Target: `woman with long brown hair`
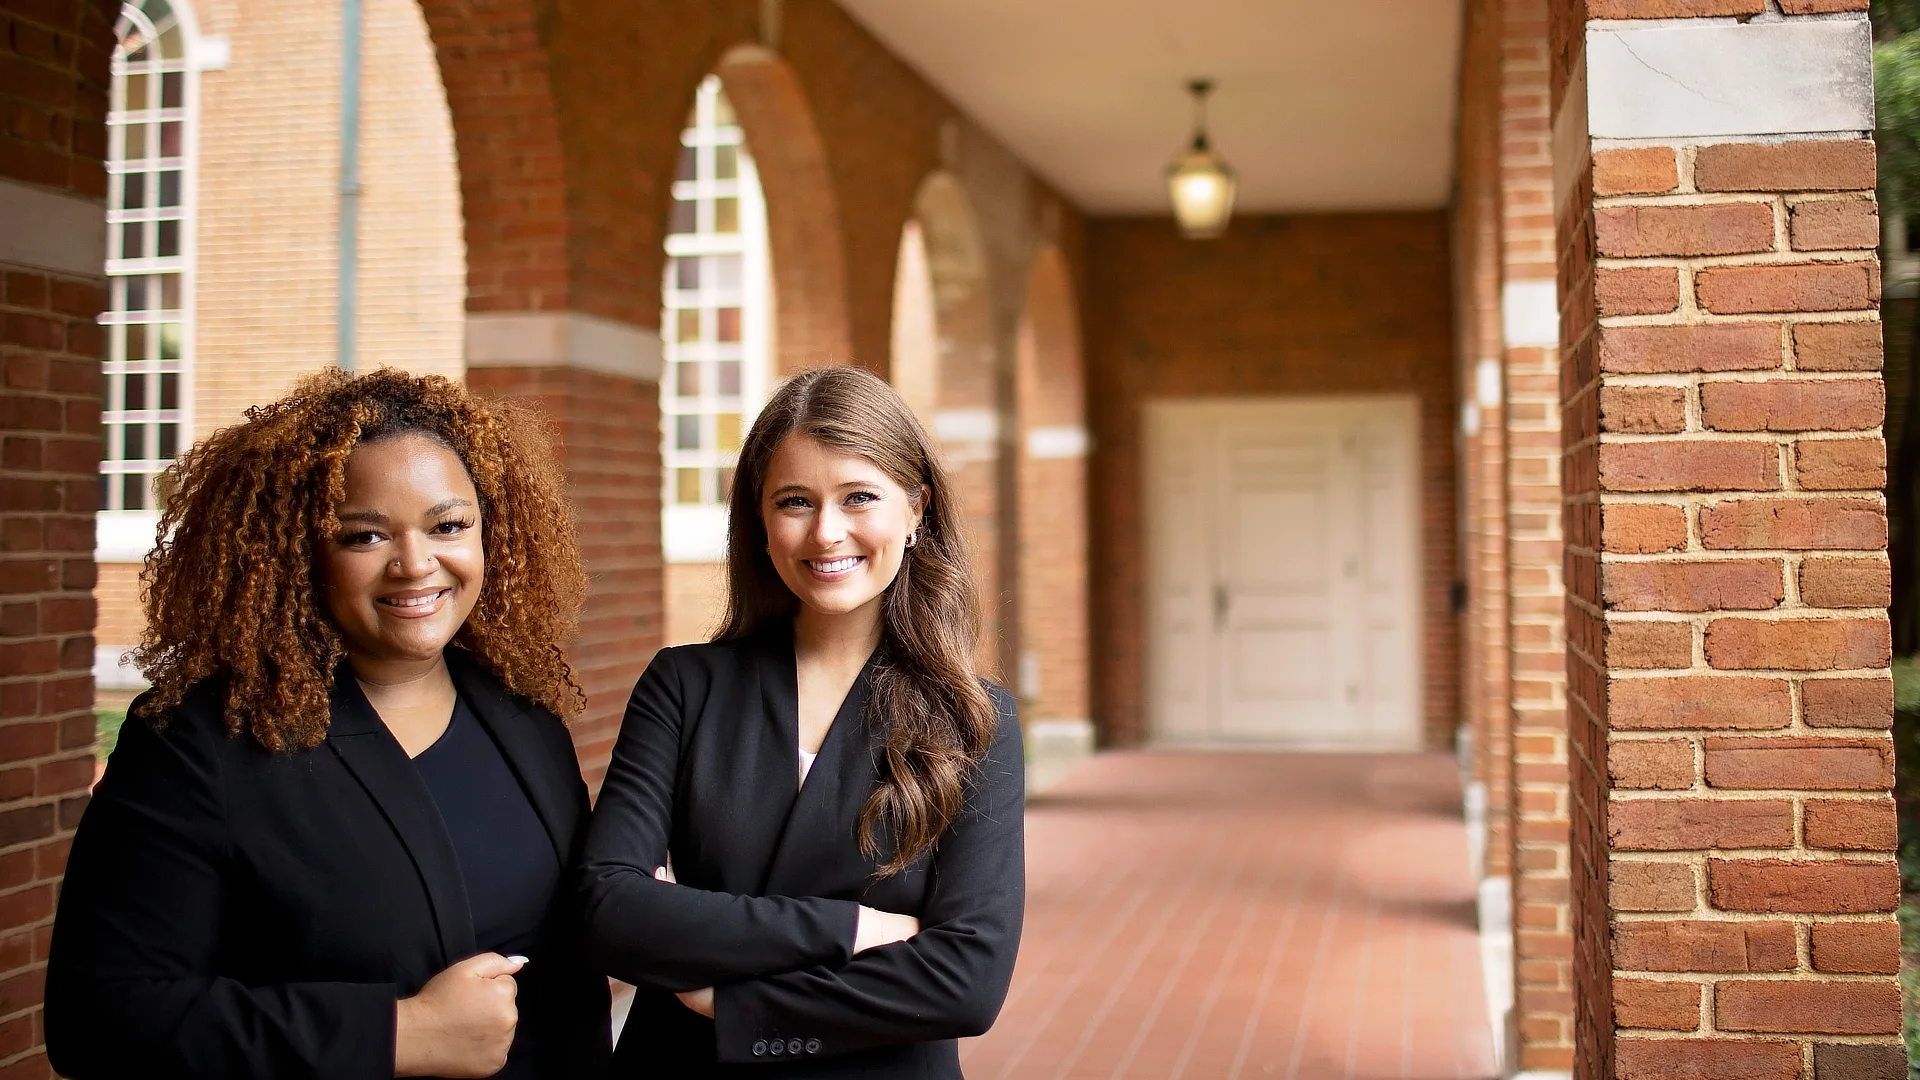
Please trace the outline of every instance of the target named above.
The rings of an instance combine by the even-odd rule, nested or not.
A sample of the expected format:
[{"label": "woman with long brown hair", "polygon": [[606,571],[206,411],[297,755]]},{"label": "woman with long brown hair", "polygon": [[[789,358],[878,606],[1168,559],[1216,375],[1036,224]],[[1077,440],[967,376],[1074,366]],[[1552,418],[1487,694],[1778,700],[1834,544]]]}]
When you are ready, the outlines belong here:
[{"label": "woman with long brown hair", "polygon": [[571,634],[584,589],[570,509],[538,424],[503,404],[483,404],[446,379],[383,370],[360,377],[320,374],[195,447],[163,475],[162,541],[145,565],[147,628],[137,659],[154,688],[137,700],[74,839],[54,928],[44,1006],[50,1064],[75,1080],[443,1077],[584,1080],[602,1075],[608,1055],[608,984],[586,968],[570,883],[587,819],[587,795],[563,720],[583,701],[558,644]]},{"label": "woman with long brown hair", "polygon": [[956,1038],[983,1033],[1004,1001],[1017,947],[1024,897],[1022,742],[1011,696],[972,672],[980,626],[967,548],[947,478],[923,429],[891,388],[870,373],[844,366],[797,375],[775,392],[744,443],[730,499],[727,622],[713,643],[661,650],[635,688],[589,832],[583,879],[589,947],[600,969],[638,988],[615,1054],[615,1075],[721,1076],[748,1062],[775,1076],[960,1078]]}]

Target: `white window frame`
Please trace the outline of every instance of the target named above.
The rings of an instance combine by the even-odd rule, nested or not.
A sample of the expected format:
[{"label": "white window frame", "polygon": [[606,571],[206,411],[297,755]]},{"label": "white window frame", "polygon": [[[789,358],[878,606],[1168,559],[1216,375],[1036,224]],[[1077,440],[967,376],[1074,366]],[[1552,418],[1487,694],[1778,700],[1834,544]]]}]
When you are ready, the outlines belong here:
[{"label": "white window frame", "polygon": [[[181,189],[179,206],[180,246],[178,256],[104,260],[110,294],[108,309],[100,318],[110,346],[115,324],[127,322],[119,305],[110,298],[118,279],[134,274],[178,273],[180,282],[178,386],[173,418],[176,456],[193,443],[196,335],[197,202],[200,122],[200,73],[204,43],[220,47],[204,49],[220,68],[225,66],[225,39],[202,42],[192,8],[186,0],[166,0],[181,35],[182,103],[177,116],[183,125],[181,152],[178,156]],[[102,507],[96,514],[96,561],[110,563],[140,562],[155,543],[159,509],[112,510]],[[124,172],[117,109],[108,115],[108,249],[125,212],[114,208],[116,177]],[[102,403],[103,439],[119,437],[118,417]],[[133,19],[151,29],[152,23],[138,3],[123,4],[121,18]],[[114,102],[121,100],[121,62],[117,43],[113,70]],[[118,476],[133,470],[112,469],[103,453],[102,474]]]},{"label": "white window frame", "polygon": [[[677,503],[676,470],[680,468],[720,469],[732,466],[738,455],[716,449],[712,416],[716,412],[709,387],[718,382],[710,365],[703,369],[701,450],[676,450],[674,417],[684,410],[677,386],[680,346],[669,292],[674,291],[674,258],[737,253],[743,258],[739,298],[741,317],[739,404],[743,437],[766,398],[770,381],[773,325],[766,206],[756,166],[737,124],[720,128],[714,124],[715,104],[723,92],[717,76],[708,75],[695,98],[695,126],[682,131],[682,146],[698,146],[718,131],[736,137],[739,153],[736,180],[715,180],[698,173],[695,180],[673,182],[674,197],[700,197],[698,233],[669,234],[664,243],[669,260],[662,281],[663,374],[660,380],[663,548],[666,561],[676,563],[709,563],[724,560],[727,508],[724,502]],[[738,199],[739,232],[730,234],[711,233],[711,198],[732,197]],[[697,355],[707,356],[713,328],[705,327]],[[701,295],[711,287],[703,279]]]}]

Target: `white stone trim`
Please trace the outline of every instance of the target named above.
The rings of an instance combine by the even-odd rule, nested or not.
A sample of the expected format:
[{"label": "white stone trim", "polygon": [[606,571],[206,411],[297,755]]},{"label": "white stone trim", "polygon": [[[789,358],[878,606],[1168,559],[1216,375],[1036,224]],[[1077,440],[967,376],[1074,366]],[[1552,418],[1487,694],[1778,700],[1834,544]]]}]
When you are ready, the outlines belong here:
[{"label": "white stone trim", "polygon": [[466,328],[466,363],[469,368],[527,367],[571,367],[640,380],[657,381],[662,370],[662,344],[658,332],[575,311],[546,313],[508,312],[468,313]]},{"label": "white stone trim", "polygon": [[1495,1075],[1506,1076],[1509,1042],[1508,1031],[1515,1002],[1511,882],[1508,877],[1488,877],[1479,881],[1477,905],[1484,988],[1495,1064]]},{"label": "white stone trim", "polygon": [[1087,429],[1081,426],[1032,427],[1027,431],[1025,445],[1027,456],[1036,459],[1078,459],[1088,457],[1092,440]]},{"label": "white stone trim", "polygon": [[96,646],[93,667],[93,675],[96,689],[107,690],[143,690],[152,685],[131,661],[130,651],[113,646]]},{"label": "white stone trim", "polygon": [[199,71],[224,71],[229,67],[231,60],[231,39],[224,35],[196,36],[193,48],[189,50],[192,69]]},{"label": "white stone trim", "polygon": [[106,236],[105,201],[51,190],[0,177],[0,237],[0,263],[101,280],[105,274]]},{"label": "white stone trim", "polygon": [[1081,718],[1054,718],[1037,720],[1028,724],[1025,730],[1025,741],[1028,759],[1026,774],[1028,792],[1037,794],[1048,790],[1079,765],[1094,756],[1096,749],[1096,729],[1090,720]]},{"label": "white stone trim", "polygon": [[663,559],[670,563],[715,563],[724,561],[726,554],[728,506],[724,504],[668,504],[663,507]]},{"label": "white stone trim", "polygon": [[1505,282],[1502,292],[1502,317],[1504,342],[1508,348],[1534,347],[1555,348],[1558,344],[1559,322],[1557,284],[1553,279]]},{"label": "white stone trim", "polygon": [[1589,131],[1593,137],[1615,139],[1760,136],[1818,132],[1859,132],[1875,127],[1870,26],[1863,13],[1851,17],[1701,25],[1690,19],[1655,25],[1616,22],[1588,25],[1585,44]]},{"label": "white stone trim", "polygon": [[943,443],[993,444],[998,440],[1000,428],[999,414],[991,408],[972,409],[944,409],[934,413],[934,436]]},{"label": "white stone trim", "polygon": [[157,540],[159,516],[157,511],[134,510],[130,511],[99,511],[95,513],[96,527],[95,562],[100,563],[141,563],[155,545]]},{"label": "white stone trim", "polygon": [[1499,406],[1503,399],[1503,374],[1500,362],[1492,358],[1483,358],[1476,363],[1474,381],[1475,399],[1482,408],[1494,408]]}]

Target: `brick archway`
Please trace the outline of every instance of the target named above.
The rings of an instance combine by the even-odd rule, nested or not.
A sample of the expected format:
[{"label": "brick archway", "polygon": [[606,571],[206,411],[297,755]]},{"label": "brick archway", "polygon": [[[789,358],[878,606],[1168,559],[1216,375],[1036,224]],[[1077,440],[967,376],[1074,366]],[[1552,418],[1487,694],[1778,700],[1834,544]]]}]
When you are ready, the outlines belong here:
[{"label": "brick archway", "polygon": [[715,68],[738,115],[756,163],[766,203],[773,278],[776,373],[784,375],[814,367],[851,361],[844,244],[837,198],[828,172],[825,152],[808,103],[791,65],[767,48],[741,44],[725,53]]},{"label": "brick archway", "polygon": [[931,288],[936,361],[933,382],[932,434],[941,448],[954,480],[963,516],[973,534],[987,633],[977,662],[1009,680],[1017,657],[1017,623],[1009,617],[1010,590],[1016,573],[1008,561],[1016,548],[1009,533],[1012,485],[1008,467],[1013,459],[1006,446],[1014,434],[1006,418],[1010,405],[996,347],[986,248],[972,204],[958,178],[944,170],[929,174],[916,193],[911,214],[925,248],[927,277]]},{"label": "brick archway", "polygon": [[539,32],[537,5],[530,0],[421,0],[452,118],[467,252],[469,312],[556,311],[570,308],[567,201],[561,127],[549,77],[549,60]]},{"label": "brick archway", "polygon": [[1016,682],[1031,731],[1081,744],[1091,734],[1088,673],[1087,540],[1085,390],[1075,292],[1064,256],[1051,245],[1037,254],[1028,277],[1023,315],[1017,335],[1015,382],[1018,450],[1016,519],[1018,636],[1021,646]]}]

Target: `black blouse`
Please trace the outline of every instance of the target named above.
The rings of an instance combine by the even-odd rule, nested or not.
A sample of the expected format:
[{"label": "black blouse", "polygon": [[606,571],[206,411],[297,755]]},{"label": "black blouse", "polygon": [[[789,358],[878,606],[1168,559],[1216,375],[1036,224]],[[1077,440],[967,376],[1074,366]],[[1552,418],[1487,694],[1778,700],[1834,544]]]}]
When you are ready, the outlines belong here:
[{"label": "black blouse", "polygon": [[[518,1007],[525,1013],[541,1012],[550,983],[538,976],[544,973],[539,939],[560,883],[561,868],[544,827],[499,748],[462,699],[458,697],[448,728],[437,741],[413,759],[446,825],[465,885],[478,950],[530,958],[519,981]],[[495,1076],[509,1080],[531,1080],[542,1075],[534,1026],[519,1026],[507,1066]]]}]

